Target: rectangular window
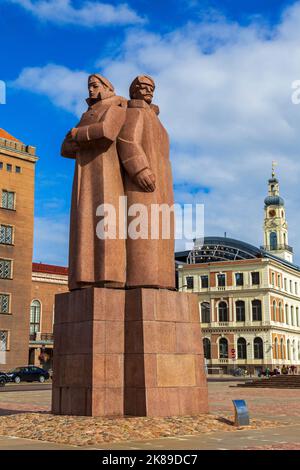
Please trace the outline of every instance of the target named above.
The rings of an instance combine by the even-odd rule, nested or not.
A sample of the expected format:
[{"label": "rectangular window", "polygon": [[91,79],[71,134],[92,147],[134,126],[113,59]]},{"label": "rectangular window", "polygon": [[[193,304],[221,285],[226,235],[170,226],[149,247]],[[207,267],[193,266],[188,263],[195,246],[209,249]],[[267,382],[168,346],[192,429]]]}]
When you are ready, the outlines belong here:
[{"label": "rectangular window", "polygon": [[287,280],[288,279],[284,278],[284,288],[286,292],[287,290]]},{"label": "rectangular window", "polygon": [[226,278],[225,274],[219,274],[217,275],[218,283],[218,287],[225,287],[225,284]]},{"label": "rectangular window", "polygon": [[290,293],[292,293],[292,282],[290,279]]},{"label": "rectangular window", "polygon": [[5,278],[10,279],[11,279],[12,269],[12,264],[11,260],[0,259],[0,278],[5,279]]},{"label": "rectangular window", "polygon": [[281,286],[281,278],[279,274],[277,277],[278,284],[278,288],[282,287]]},{"label": "rectangular window", "polygon": [[4,190],[2,192],[2,208],[13,210],[15,207],[15,193]]},{"label": "rectangular window", "polygon": [[201,277],[201,287],[204,288],[208,288],[208,276],[206,275],[202,276]]},{"label": "rectangular window", "polygon": [[4,169],[3,168],[3,162],[0,162],[0,170]]},{"label": "rectangular window", "polygon": [[244,282],[243,273],[236,273],[235,276],[236,282],[236,286],[243,286],[244,284]]},{"label": "rectangular window", "polygon": [[17,173],[21,173],[21,167],[17,166],[15,168],[15,172]]},{"label": "rectangular window", "polygon": [[252,272],[251,275],[252,281],[252,285],[259,285],[260,283],[260,273],[258,272]]},{"label": "rectangular window", "polygon": [[297,296],[298,292],[298,285],[296,281],[295,283],[295,293]]},{"label": "rectangular window", "polygon": [[4,225],[0,225],[0,244],[12,244],[13,242],[13,227]]},{"label": "rectangular window", "polygon": [[193,289],[194,287],[194,277],[190,276],[188,277],[186,277],[186,282],[188,290],[189,289]]},{"label": "rectangular window", "polygon": [[4,351],[7,351],[8,347],[8,333],[9,332],[0,330],[0,353]]},{"label": "rectangular window", "polygon": [[9,295],[7,294],[0,294],[0,314],[2,314],[9,313]]},{"label": "rectangular window", "polygon": [[10,172],[12,171],[12,165],[11,164],[7,164],[6,167],[7,171]]}]

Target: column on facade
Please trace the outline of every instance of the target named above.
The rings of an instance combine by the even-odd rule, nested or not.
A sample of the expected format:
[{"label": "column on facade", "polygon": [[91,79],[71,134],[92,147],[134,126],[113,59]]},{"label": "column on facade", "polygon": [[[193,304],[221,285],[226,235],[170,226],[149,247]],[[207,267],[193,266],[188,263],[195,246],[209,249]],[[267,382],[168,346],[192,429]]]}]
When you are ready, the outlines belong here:
[{"label": "column on facade", "polygon": [[245,301],[245,318],[246,322],[251,322],[251,300],[250,298],[246,298]]},{"label": "column on facade", "polygon": [[211,317],[211,322],[215,322],[216,321],[215,318],[215,301],[212,297],[210,304],[211,312],[210,311]]},{"label": "column on facade", "polygon": [[228,299],[229,316],[229,322],[233,322],[234,320],[233,302],[233,299],[234,298],[230,297]]}]

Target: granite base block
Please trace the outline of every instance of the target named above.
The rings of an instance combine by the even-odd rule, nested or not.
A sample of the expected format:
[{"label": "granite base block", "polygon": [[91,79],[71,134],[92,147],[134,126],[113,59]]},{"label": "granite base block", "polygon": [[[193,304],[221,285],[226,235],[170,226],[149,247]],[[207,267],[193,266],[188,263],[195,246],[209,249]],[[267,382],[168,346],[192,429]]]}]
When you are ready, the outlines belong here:
[{"label": "granite base block", "polygon": [[167,290],[139,288],[130,290],[102,288],[88,288],[56,295],[54,339],[54,364],[52,410],[54,414],[97,416],[152,416],[195,415],[208,412],[208,398],[206,378],[204,371],[203,349],[199,315],[198,299],[196,295]]}]

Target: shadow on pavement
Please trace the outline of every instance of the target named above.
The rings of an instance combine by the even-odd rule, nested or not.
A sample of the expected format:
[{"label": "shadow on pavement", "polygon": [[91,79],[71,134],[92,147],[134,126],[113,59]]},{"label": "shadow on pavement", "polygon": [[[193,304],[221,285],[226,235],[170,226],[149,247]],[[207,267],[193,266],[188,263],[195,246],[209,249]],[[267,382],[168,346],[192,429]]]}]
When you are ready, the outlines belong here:
[{"label": "shadow on pavement", "polygon": [[0,408],[0,416],[7,416],[19,414],[49,414],[50,412],[50,410],[28,410],[24,409],[20,410],[10,409],[4,409]]}]

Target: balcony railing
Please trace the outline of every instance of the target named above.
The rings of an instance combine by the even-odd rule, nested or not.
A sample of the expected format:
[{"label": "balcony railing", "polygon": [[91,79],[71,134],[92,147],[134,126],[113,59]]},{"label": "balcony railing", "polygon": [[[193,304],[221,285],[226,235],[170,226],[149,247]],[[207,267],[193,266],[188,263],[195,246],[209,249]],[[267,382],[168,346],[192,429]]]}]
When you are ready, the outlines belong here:
[{"label": "balcony railing", "polygon": [[276,247],[268,245],[262,246],[260,248],[266,251],[282,250],[286,250],[290,252],[291,253],[293,253],[293,248],[290,246],[282,244],[284,245],[281,245],[277,244]]},{"label": "balcony railing", "polygon": [[37,332],[29,335],[29,339],[30,341],[47,342],[53,342],[53,333],[45,333]]}]

